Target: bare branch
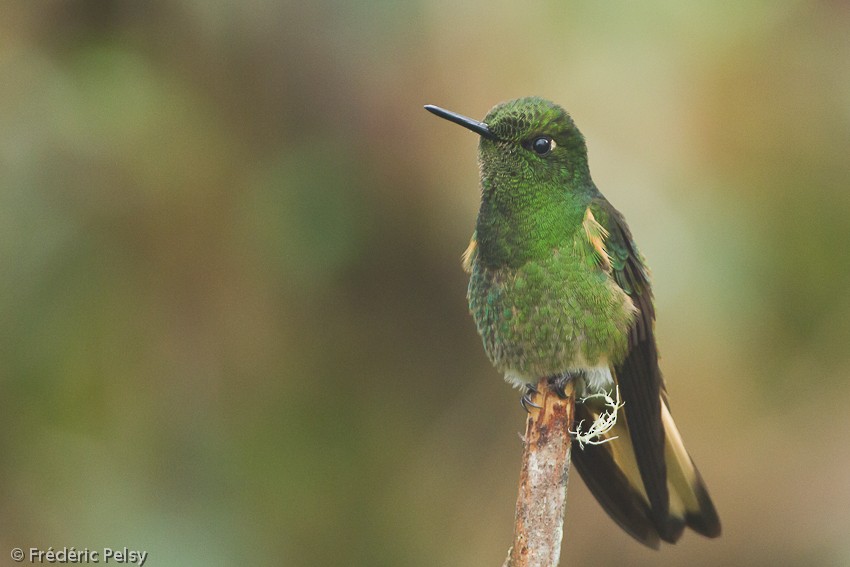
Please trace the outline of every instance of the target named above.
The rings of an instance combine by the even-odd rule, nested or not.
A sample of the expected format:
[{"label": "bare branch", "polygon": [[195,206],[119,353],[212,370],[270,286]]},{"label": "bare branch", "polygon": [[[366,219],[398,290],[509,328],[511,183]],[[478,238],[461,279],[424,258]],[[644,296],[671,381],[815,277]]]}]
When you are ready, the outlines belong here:
[{"label": "bare branch", "polygon": [[574,415],[574,391],[572,381],[565,387],[566,399],[561,399],[552,391],[546,378],[542,378],[538,383],[534,403],[542,407],[530,411],[527,420],[518,497],[516,507],[514,542],[502,567],[554,567],[558,564],[563,534],[563,523],[569,473],[571,440],[569,430],[573,427]]}]

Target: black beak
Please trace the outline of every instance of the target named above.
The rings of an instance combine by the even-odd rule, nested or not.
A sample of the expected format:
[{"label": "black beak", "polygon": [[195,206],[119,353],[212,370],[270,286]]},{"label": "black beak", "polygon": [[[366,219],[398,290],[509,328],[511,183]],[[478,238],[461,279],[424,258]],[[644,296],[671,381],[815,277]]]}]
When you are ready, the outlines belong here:
[{"label": "black beak", "polygon": [[441,108],[433,105],[425,105],[424,108],[428,111],[440,117],[462,126],[478,134],[483,137],[494,141],[498,139],[489,128],[487,124],[447,110]]}]

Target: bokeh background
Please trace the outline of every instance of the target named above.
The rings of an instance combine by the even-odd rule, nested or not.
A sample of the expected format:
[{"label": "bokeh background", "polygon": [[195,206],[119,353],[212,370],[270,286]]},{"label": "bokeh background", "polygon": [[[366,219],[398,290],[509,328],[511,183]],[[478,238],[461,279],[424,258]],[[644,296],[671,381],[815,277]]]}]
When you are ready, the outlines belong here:
[{"label": "bokeh background", "polygon": [[575,474],[570,482],[563,565],[850,565],[850,218],[850,6],[847,2],[785,0],[739,3],[422,1],[216,2],[178,1],[7,2],[0,11],[0,563],[14,546],[147,549],[148,565],[423,566],[500,566],[511,539],[524,415],[513,392],[489,365],[465,306],[465,278],[458,261],[472,231],[478,200],[475,136],[424,112],[428,102],[480,118],[498,101],[536,93],[567,106],[586,135],[595,182],[627,218],[654,271],[659,335],[674,416],[723,516],[724,537],[710,542],[692,534],[658,552],[641,548],[610,522]]}]

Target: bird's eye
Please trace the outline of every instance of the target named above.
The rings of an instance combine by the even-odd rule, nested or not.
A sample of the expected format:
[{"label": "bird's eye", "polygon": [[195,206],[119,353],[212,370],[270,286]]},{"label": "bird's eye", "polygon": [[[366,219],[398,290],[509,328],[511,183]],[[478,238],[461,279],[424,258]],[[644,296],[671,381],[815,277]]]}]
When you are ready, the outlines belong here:
[{"label": "bird's eye", "polygon": [[530,145],[533,151],[540,156],[547,156],[556,146],[555,140],[548,136],[540,136],[533,139]]}]

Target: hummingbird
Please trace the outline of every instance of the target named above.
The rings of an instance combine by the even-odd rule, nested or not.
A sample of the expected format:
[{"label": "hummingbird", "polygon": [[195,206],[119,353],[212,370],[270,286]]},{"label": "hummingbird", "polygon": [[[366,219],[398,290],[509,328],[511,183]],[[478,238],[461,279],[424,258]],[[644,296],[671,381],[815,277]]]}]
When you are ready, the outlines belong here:
[{"label": "hummingbird", "polygon": [[575,419],[595,423],[605,409],[598,394],[616,391],[623,397],[618,420],[595,444],[573,444],[572,459],[586,485],[610,517],[627,533],[647,547],[658,549],[661,541],[676,543],[686,527],[711,538],[721,535],[720,521],[703,480],[686,449],[671,414],[654,334],[655,314],[649,269],[622,214],[602,195],[590,176],[585,139],[567,112],[558,105],[536,96],[500,103],[480,121],[428,104],[425,109],[478,134],[481,200],[475,228],[462,265],[470,277],[467,295],[469,308],[490,361],[508,382],[527,389],[522,403],[527,408],[538,381],[545,376],[552,390],[563,395],[564,386],[572,380],[577,396]]}]

